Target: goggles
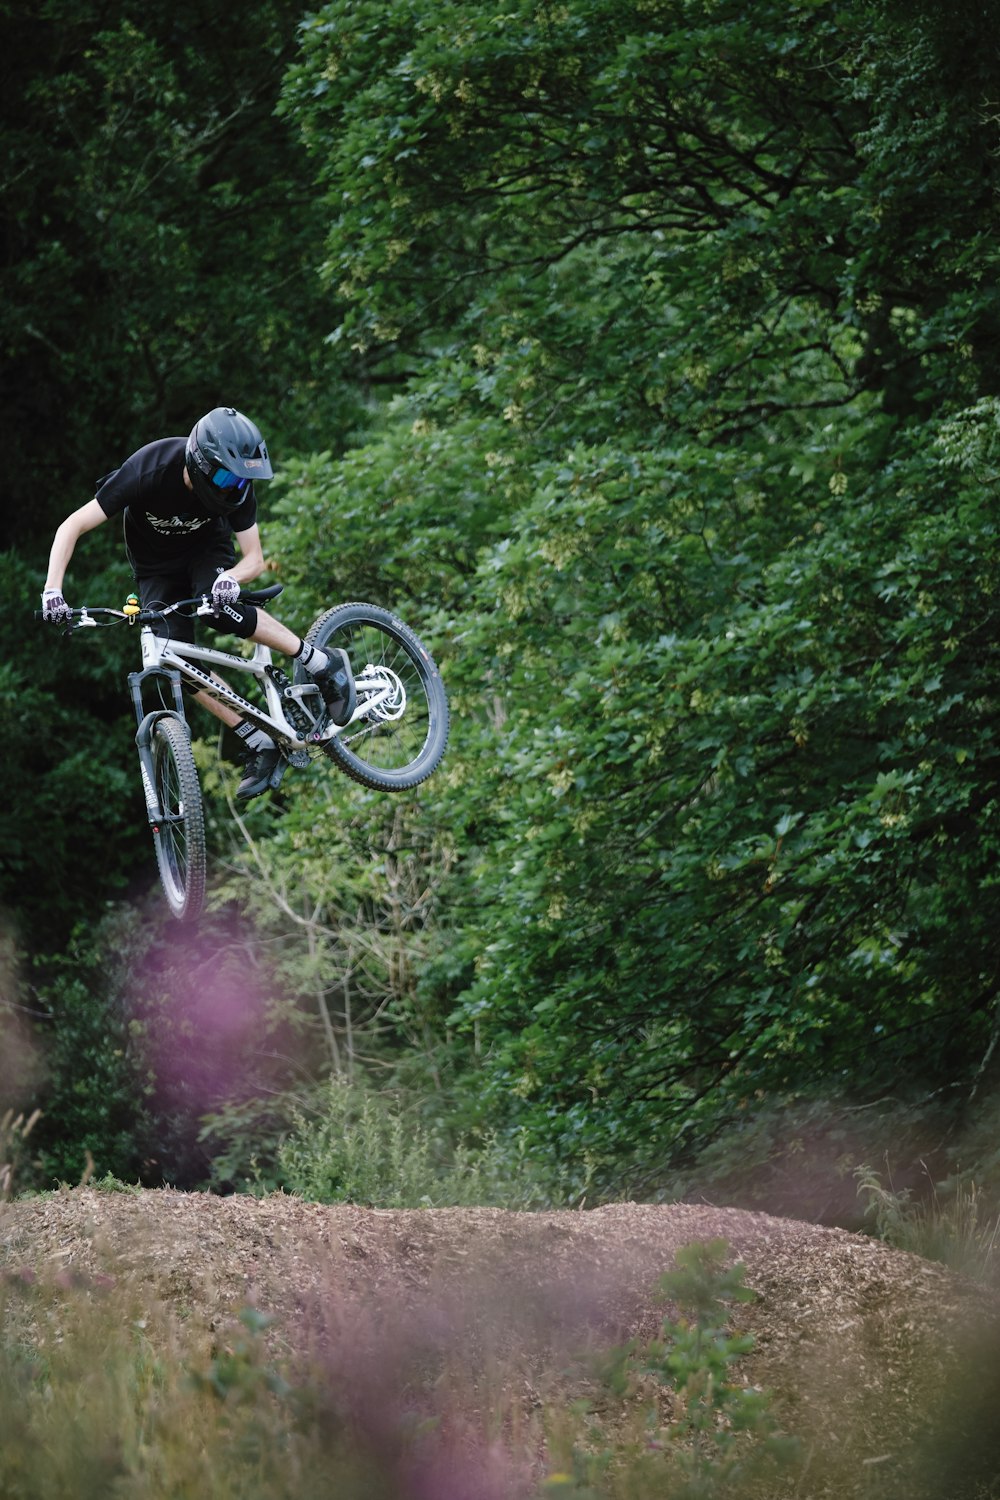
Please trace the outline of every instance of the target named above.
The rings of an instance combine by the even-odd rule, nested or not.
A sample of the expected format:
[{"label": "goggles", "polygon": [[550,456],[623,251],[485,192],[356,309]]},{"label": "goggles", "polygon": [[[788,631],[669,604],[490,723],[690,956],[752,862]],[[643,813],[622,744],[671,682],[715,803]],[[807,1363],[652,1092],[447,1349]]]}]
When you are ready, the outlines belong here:
[{"label": "goggles", "polygon": [[235,490],[242,493],[252,482],[247,478],[238,476],[223,468],[218,468],[212,476],[211,482],[214,487],[225,490]]}]

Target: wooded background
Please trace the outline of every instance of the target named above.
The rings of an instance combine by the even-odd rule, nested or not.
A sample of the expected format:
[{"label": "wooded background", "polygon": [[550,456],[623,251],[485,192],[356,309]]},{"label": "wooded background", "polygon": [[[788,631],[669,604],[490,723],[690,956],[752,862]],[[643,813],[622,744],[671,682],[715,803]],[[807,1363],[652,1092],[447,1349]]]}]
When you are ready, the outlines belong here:
[{"label": "wooded background", "polygon": [[[2,4],[2,381],[6,495],[0,563],[4,800],[0,839],[4,944],[0,1110],[42,1108],[22,1182],[77,1181],[85,1162],[128,1181],[263,1190],[282,1181],[277,1145],[295,1118],[320,1119],[330,1075],[398,1109],[444,1154],[487,1142],[550,1203],[704,1190],[778,1210],[844,1217],[859,1152],[937,1178],[994,1174],[998,957],[997,496],[1000,479],[1000,31],[983,3],[924,0],[338,0],[301,14],[294,6],[46,1]],[[286,585],[276,614],[301,630],[327,605],[356,597],[392,607],[426,639],[445,676],[455,719],[448,759],[412,798],[370,794],[321,766],[234,815],[234,768],[207,718],[195,724],[212,837],[211,910],[194,933],[173,924],[158,898],[123,682],[138,653],[126,631],[66,639],[33,621],[53,530],[129,452],[226,402],[250,414],[267,434],[277,475],[260,498],[268,576]],[[69,603],[121,604],[131,584],[115,526],[83,539],[66,582]]]}]

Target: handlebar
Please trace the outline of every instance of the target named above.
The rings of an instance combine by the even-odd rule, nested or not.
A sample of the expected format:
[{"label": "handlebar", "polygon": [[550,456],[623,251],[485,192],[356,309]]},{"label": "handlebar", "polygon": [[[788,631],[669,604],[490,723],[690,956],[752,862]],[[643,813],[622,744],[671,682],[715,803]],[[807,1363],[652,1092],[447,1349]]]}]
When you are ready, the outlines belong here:
[{"label": "handlebar", "polygon": [[[147,608],[136,611],[99,606],[92,607],[84,606],[70,611],[70,620],[65,627],[66,633],[89,626],[96,628],[101,623],[94,616],[112,616],[103,624],[110,625],[118,621],[126,621],[131,624],[147,624],[190,608],[196,614],[214,613],[210,595],[202,594],[192,598],[175,601],[159,608]],[[279,583],[256,589],[241,589],[239,596],[240,601],[252,604],[262,604],[276,597],[283,591],[283,585]],[[44,611],[37,609],[32,613],[35,621],[44,620]]]}]

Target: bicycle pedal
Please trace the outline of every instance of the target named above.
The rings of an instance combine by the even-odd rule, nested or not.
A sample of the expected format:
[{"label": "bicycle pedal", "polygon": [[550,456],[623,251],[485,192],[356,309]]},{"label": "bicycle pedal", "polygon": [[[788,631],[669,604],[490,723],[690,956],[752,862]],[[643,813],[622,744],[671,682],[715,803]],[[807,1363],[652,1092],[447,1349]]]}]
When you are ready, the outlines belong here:
[{"label": "bicycle pedal", "polygon": [[278,789],[282,780],[289,763],[288,759],[283,755],[277,763],[268,781],[268,788],[273,791]]}]

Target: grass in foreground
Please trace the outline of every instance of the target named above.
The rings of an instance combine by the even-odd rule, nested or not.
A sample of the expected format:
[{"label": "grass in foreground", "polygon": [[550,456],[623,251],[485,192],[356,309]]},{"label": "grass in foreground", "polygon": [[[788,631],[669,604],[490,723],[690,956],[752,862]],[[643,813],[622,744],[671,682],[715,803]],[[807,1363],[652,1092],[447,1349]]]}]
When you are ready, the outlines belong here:
[{"label": "grass in foreground", "polygon": [[[766,1500],[874,1500],[996,1500],[1000,1495],[1000,1457],[991,1420],[1000,1386],[1000,1351],[987,1340],[968,1360],[968,1382],[943,1393],[941,1411],[927,1414],[935,1442],[919,1455],[897,1453],[899,1488],[891,1464],[866,1473],[858,1458],[787,1439],[779,1430],[769,1396],[738,1378],[753,1341],[731,1330],[731,1307],[752,1297],[723,1240],[683,1248],[659,1288],[671,1307],[657,1338],[561,1366],[553,1380],[537,1378],[538,1398],[515,1360],[475,1357],[468,1345],[482,1327],[449,1325],[446,1308],[408,1309],[405,1288],[381,1298],[377,1311],[342,1317],[331,1286],[325,1322],[280,1328],[259,1308],[244,1305],[218,1330],[183,1322],[162,1305],[145,1306],[107,1275],[37,1277],[29,1267],[0,1276],[0,1497],[4,1500],[351,1500]],[[568,1399],[566,1389],[587,1390],[586,1400]]]},{"label": "grass in foreground", "polygon": [[602,1419],[584,1405],[524,1403],[524,1374],[482,1365],[472,1375],[463,1349],[414,1348],[402,1329],[340,1329],[340,1338],[278,1357],[270,1318],[248,1306],[214,1339],[173,1322],[162,1307],[144,1311],[107,1277],[60,1276],[43,1282],[26,1269],[0,1282],[0,1412],[0,1494],[7,1500],[72,1496],[76,1500],[161,1500],[209,1495],[215,1500],[522,1500],[558,1495],[583,1500],[645,1500],[730,1494],[735,1484],[780,1455],[765,1396],[734,1384],[730,1373],[749,1345],[726,1331],[727,1304],[746,1298],[741,1267],[727,1267],[724,1242],[685,1249],[662,1291],[686,1307],[687,1317],[646,1347],[614,1350],[603,1359],[608,1405]]}]

